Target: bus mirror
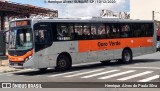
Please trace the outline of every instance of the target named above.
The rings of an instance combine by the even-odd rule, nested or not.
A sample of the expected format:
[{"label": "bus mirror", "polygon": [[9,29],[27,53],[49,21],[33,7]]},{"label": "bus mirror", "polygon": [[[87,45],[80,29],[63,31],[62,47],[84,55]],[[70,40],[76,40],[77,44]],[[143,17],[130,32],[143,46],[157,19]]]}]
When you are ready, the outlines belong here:
[{"label": "bus mirror", "polygon": [[9,34],[9,30],[5,31],[3,33],[3,42],[7,44],[9,43],[9,36],[8,38]]}]

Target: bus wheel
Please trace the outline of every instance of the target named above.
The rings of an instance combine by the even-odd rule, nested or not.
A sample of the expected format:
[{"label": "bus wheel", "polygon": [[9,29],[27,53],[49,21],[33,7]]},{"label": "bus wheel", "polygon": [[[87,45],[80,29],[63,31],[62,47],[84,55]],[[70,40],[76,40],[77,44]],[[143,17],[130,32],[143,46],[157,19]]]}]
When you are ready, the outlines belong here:
[{"label": "bus wheel", "polygon": [[39,70],[40,72],[44,72],[48,69],[46,68],[40,68]]},{"label": "bus wheel", "polygon": [[56,70],[60,71],[64,71],[67,70],[71,68],[71,63],[68,57],[64,55],[60,55],[58,58],[57,63]]},{"label": "bus wheel", "polygon": [[132,58],[132,52],[129,50],[124,50],[122,53],[122,59],[118,61],[121,63],[128,64],[126,63],[131,63],[132,61],[133,56]]}]

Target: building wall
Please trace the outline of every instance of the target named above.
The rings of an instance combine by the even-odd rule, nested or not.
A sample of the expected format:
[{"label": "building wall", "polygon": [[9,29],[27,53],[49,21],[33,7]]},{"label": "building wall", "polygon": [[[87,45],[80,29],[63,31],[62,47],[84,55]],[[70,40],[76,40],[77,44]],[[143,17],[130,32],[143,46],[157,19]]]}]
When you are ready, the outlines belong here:
[{"label": "building wall", "polygon": [[[160,0],[130,0],[130,18],[133,19],[149,20],[152,20],[152,12],[154,9],[155,13],[155,20],[159,20],[160,21]],[[157,13],[158,11],[159,13]]]}]

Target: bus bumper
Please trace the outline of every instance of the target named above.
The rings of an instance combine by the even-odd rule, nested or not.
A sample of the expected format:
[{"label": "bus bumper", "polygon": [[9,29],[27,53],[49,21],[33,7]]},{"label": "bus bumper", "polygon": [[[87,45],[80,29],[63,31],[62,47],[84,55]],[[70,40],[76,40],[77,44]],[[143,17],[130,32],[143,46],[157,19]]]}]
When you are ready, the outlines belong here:
[{"label": "bus bumper", "polygon": [[34,64],[32,58],[28,60],[23,62],[15,62],[9,61],[9,62],[10,65],[8,66],[18,69],[31,68],[35,68],[33,66]]}]

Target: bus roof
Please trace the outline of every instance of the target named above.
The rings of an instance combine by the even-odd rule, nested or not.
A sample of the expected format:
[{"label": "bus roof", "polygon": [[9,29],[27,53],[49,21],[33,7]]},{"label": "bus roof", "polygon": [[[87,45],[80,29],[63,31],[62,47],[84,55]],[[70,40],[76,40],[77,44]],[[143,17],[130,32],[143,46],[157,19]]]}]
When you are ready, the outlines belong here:
[{"label": "bus roof", "polygon": [[14,21],[29,20],[41,22],[73,22],[71,23],[76,22],[80,22],[78,23],[83,22],[83,23],[86,22],[86,23],[88,22],[92,23],[90,22],[96,22],[94,23],[99,22],[105,23],[104,22],[108,23],[113,22],[140,22],[138,23],[143,22],[143,23],[146,22],[154,22],[154,20],[142,20],[136,19],[138,20],[126,19],[112,18],[111,18],[95,17],[97,18],[26,18],[14,20],[12,21]]}]

